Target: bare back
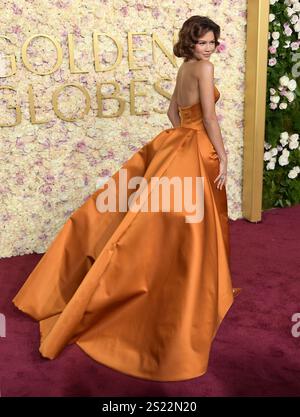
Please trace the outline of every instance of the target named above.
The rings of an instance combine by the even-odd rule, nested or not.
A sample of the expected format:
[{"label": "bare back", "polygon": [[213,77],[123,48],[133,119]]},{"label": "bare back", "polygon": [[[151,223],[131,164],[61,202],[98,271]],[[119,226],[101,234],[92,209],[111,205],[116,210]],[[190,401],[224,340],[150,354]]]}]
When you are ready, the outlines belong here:
[{"label": "bare back", "polygon": [[176,101],[178,105],[182,107],[189,106],[200,102],[199,84],[196,72],[199,67],[199,62],[185,62],[179,67],[176,80]]}]

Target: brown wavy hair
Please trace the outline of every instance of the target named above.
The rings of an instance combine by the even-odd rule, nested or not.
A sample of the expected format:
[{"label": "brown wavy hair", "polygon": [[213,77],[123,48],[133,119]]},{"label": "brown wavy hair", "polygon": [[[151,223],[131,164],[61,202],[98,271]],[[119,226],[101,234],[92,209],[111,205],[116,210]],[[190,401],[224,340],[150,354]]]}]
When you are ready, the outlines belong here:
[{"label": "brown wavy hair", "polygon": [[173,52],[175,56],[180,57],[185,57],[184,61],[188,61],[190,59],[194,57],[194,47],[200,37],[204,36],[207,32],[212,31],[214,34],[216,48],[220,43],[218,40],[220,36],[220,26],[213,21],[209,18],[204,16],[194,15],[196,16],[192,16],[183,23],[182,27],[179,32],[178,37],[178,41],[174,44],[173,48]]}]

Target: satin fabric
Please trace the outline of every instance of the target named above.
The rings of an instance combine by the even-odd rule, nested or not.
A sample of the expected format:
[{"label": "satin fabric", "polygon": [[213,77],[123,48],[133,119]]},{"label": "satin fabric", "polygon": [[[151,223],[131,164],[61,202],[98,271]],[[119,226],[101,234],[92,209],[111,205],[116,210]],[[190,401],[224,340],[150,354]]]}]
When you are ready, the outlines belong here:
[{"label": "satin fabric", "polygon": [[[200,102],[190,106],[180,108],[181,127],[163,130],[131,157],[121,168],[127,169],[127,177],[141,176],[149,182],[152,176],[204,177],[204,217],[201,222],[191,223],[184,222],[186,212],[165,211],[151,212],[133,211],[100,213],[96,206],[96,198],[105,188],[100,188],[89,197],[87,201],[70,216],[13,300],[14,305],[40,323],[41,342],[39,351],[43,357],[54,359],[59,355],[67,344],[75,343],[93,359],[123,373],[145,379],[161,381],[173,381],[190,379],[204,374],[207,370],[211,345],[219,326],[240,290],[232,288],[229,260],[230,254],[226,189],[218,190],[213,182],[218,174],[219,161],[215,150],[204,128]],[[113,176],[117,184],[120,178],[118,170]],[[215,86],[215,102],[221,96]]]}]

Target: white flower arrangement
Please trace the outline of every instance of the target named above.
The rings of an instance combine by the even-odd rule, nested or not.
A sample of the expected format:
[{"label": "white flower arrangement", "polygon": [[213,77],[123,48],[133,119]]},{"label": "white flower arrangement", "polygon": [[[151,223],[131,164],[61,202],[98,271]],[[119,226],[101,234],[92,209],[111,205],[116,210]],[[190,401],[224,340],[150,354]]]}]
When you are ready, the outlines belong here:
[{"label": "white flower arrangement", "polygon": [[[279,107],[280,111],[288,108],[288,103],[292,103],[295,99],[295,95],[294,91],[295,91],[297,87],[297,83],[295,79],[291,79],[286,75],[280,77],[279,81],[279,85],[277,89],[273,88],[273,87],[269,89],[270,95],[270,102],[269,106],[273,111]],[[281,97],[282,101],[280,102]],[[285,101],[284,96],[286,99]]]},{"label": "white flower arrangement", "polygon": [[[289,158],[291,150],[299,149],[299,134],[297,133],[290,134],[286,131],[280,133],[280,139],[279,141],[281,145],[277,145],[276,147],[272,147],[272,145],[265,141],[264,144],[264,148],[265,150],[263,160],[267,162],[266,167],[267,170],[274,170],[276,166],[276,161],[281,166],[285,166],[289,164]],[[297,178],[299,171],[299,167],[297,166],[292,168],[289,172],[288,176],[291,180]]]},{"label": "white flower arrangement", "polygon": [[[0,184],[0,197],[3,202],[0,207],[1,227],[1,258],[34,252],[44,253],[57,232],[74,210],[93,192],[96,184],[100,185],[120,167],[121,162],[129,159],[136,150],[162,130],[171,126],[166,114],[156,113],[154,109],[165,109],[169,101],[150,88],[162,75],[172,81],[165,87],[170,93],[175,85],[176,68],[161,52],[155,65],[149,58],[148,66],[141,62],[141,71],[128,71],[127,46],[127,33],[131,31],[157,33],[162,43],[171,51],[173,37],[187,17],[199,13],[199,4],[189,0],[179,2],[166,0],[160,8],[158,3],[152,1],[118,0],[113,1],[93,2],[75,2],[67,1],[47,2],[47,8],[40,2],[5,2],[6,6],[0,13],[0,22],[2,33],[7,33],[11,43],[7,43],[5,58],[0,65],[1,76],[10,71],[8,55],[17,52],[18,72],[10,78],[1,80],[18,87],[18,101],[26,105],[28,84],[34,84],[40,119],[50,119],[48,123],[36,125],[30,124],[28,106],[24,105],[24,116],[20,125],[0,130],[1,163],[5,168]],[[247,0],[233,1],[230,7],[230,24],[228,24],[228,1],[222,1],[217,7],[211,2],[204,2],[201,13],[215,18],[222,29],[222,47],[212,57],[216,72],[216,86],[220,88],[221,97],[217,104],[217,110],[230,157],[228,193],[228,209],[230,219],[242,218],[242,179],[244,95],[244,58],[247,17]],[[96,90],[96,82],[115,80],[120,82],[122,94],[126,95],[132,78],[140,74],[148,81],[147,98],[139,100],[150,112],[149,116],[131,116],[127,100],[124,114],[117,118],[103,119],[96,117],[97,103],[94,94],[90,113],[83,119],[69,124],[55,117],[51,105],[51,92],[62,82],[85,82],[93,95]],[[29,72],[21,63],[20,52],[25,39],[36,33],[45,33],[58,39],[64,49],[62,66],[54,74],[44,77]],[[92,32],[98,28],[102,32],[110,33],[124,45],[122,61],[113,71],[95,73],[92,58]],[[30,60],[38,64],[41,71],[48,69],[57,58],[55,47],[45,50],[38,42],[30,50]],[[67,59],[67,34],[75,34],[76,53],[75,60],[79,69],[89,71],[85,74],[70,73],[69,63]],[[78,110],[80,96],[70,89],[60,98],[60,108],[72,111]],[[101,46],[102,56],[107,62],[114,51],[111,40],[103,38]],[[105,104],[108,113],[116,110],[108,100]],[[15,15],[16,3],[23,12]],[[282,30],[275,26],[274,32]],[[178,58],[177,65],[181,64],[182,60]],[[231,83],[224,82],[230,77]],[[233,66],[228,66],[229,59]],[[0,46],[6,45],[4,40]]]}]

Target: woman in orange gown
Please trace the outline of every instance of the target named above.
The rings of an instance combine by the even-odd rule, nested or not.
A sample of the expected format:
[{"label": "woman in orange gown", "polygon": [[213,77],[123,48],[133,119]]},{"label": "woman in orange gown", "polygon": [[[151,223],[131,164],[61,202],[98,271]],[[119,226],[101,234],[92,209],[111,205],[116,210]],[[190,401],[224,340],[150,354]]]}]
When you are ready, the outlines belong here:
[{"label": "woman in orange gown", "polygon": [[[118,186],[128,187],[130,180],[138,176],[149,182],[152,177],[169,178],[201,177],[203,181],[202,196],[203,218],[196,222],[186,222],[187,210],[176,211],[172,203],[169,211],[133,210],[99,211],[99,202],[108,188],[108,183],[92,194],[87,201],[71,215],[13,300],[14,305],[39,322],[41,335],[40,352],[43,357],[55,359],[67,344],[75,343],[96,361],[129,375],[156,381],[173,381],[190,379],[204,374],[207,370],[211,345],[218,328],[240,289],[232,289],[229,259],[230,255],[226,189],[226,154],[215,123],[204,123],[220,95],[213,82],[208,53],[213,52],[219,35],[219,26],[206,17],[193,16],[184,23],[174,50],[175,55],[186,58],[179,70],[175,89],[170,104],[168,115],[174,127],[161,132],[138,151],[121,167],[127,175],[125,183],[118,170],[111,178],[116,185],[116,198],[119,194]],[[143,195],[149,198],[153,192],[148,187]],[[208,133],[214,134],[214,146]],[[128,192],[129,197],[135,192],[131,187]]]}]

